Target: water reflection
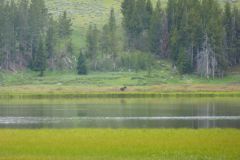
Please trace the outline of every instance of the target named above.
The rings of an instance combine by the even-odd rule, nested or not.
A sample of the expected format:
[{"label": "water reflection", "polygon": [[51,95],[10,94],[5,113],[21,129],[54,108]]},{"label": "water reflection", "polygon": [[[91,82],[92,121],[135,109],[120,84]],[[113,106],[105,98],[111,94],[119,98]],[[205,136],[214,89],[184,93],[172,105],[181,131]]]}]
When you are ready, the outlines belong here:
[{"label": "water reflection", "polygon": [[0,104],[0,127],[3,128],[240,128],[240,104],[238,98],[223,98],[219,99],[207,98],[161,98],[159,99],[96,99],[70,100],[62,102],[60,101],[44,101],[40,100],[34,103],[12,103],[11,101]]}]

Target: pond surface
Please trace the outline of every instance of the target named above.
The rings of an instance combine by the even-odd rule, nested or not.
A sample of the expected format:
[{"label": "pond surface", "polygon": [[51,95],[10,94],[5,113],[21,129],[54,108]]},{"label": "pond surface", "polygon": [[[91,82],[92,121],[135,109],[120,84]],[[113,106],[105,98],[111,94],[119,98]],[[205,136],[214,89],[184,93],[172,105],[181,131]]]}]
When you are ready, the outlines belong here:
[{"label": "pond surface", "polygon": [[147,98],[145,99],[72,99],[64,100],[60,99],[50,100],[0,100],[0,128],[240,128],[240,98]]}]

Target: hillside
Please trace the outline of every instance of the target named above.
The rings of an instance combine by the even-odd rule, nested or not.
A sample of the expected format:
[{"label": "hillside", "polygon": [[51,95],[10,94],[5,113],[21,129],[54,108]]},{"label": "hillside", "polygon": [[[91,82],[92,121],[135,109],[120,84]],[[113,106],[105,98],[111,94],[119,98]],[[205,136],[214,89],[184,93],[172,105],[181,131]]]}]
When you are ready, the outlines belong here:
[{"label": "hillside", "polygon": [[[88,25],[91,23],[98,25],[100,29],[100,26],[107,20],[111,8],[114,8],[118,23],[119,25],[121,22],[121,17],[122,17],[120,9],[121,9],[121,4],[122,0],[86,0],[88,1],[82,0],[46,0],[46,3],[49,10],[53,15],[58,15],[64,11],[68,11],[69,16],[70,14],[73,22],[74,35],[73,33],[73,40],[74,48],[77,49],[84,46],[85,45],[84,38]],[[163,8],[164,7],[166,6],[167,0],[161,0]],[[235,0],[235,4],[239,6],[240,6],[240,0]],[[222,4],[227,0],[219,0]],[[157,0],[153,0],[151,1],[155,4]]]},{"label": "hillside", "polygon": [[[87,1],[79,0],[40,0],[38,1],[32,1],[32,5],[28,4],[24,5],[20,5],[17,12],[13,14],[9,11],[10,16],[2,14],[2,24],[1,33],[6,40],[2,42],[2,67],[3,71],[0,77],[1,84],[6,85],[31,84],[62,84],[66,85],[75,84],[105,86],[117,85],[138,86],[154,85],[170,83],[187,83],[191,84],[198,83],[211,83],[208,81],[202,80],[197,75],[208,78],[222,77],[226,75],[225,79],[220,81],[220,83],[234,84],[239,83],[239,68],[240,58],[237,45],[221,47],[223,42],[229,41],[229,44],[237,44],[237,39],[233,41],[229,36],[222,36],[226,30],[237,37],[238,31],[228,31],[226,19],[234,19],[240,22],[238,11],[227,14],[227,7],[223,10],[225,0],[217,1],[180,1],[168,3],[170,9],[167,13],[163,14],[162,8],[166,8],[167,0],[163,0],[156,5],[157,0],[151,0],[156,8],[153,10],[150,2],[138,1],[131,4],[132,1],[114,0],[91,0]],[[79,78],[75,73],[80,67],[89,69],[89,75]],[[79,65],[75,56],[71,54],[79,55],[79,49],[84,47],[84,58],[78,59]],[[48,19],[50,23],[45,23],[45,16],[50,13],[59,20]],[[14,11],[14,6],[7,6],[2,6],[2,13],[8,12],[9,7]],[[123,17],[126,22],[131,23],[121,29],[121,22]],[[130,15],[121,15],[121,5],[125,3],[125,7],[122,12]],[[240,23],[229,23],[237,30]],[[111,8],[115,8],[115,14],[112,10],[110,17],[114,18],[114,22],[109,16]],[[57,73],[54,71],[63,71],[71,69],[70,73],[61,72]],[[42,13],[46,5],[48,9],[47,14]],[[96,24],[99,30],[95,29],[94,25],[88,28],[89,24]],[[232,52],[224,52],[228,47],[233,49]],[[16,73],[15,75],[8,75],[8,71],[12,71]],[[46,78],[40,77],[44,71],[46,71]],[[123,12],[129,8],[135,12]],[[73,24],[73,34],[71,34],[71,20]],[[21,20],[15,22],[15,17],[21,18]],[[29,70],[37,72],[41,72],[41,74],[29,72]],[[102,29],[103,24],[107,23],[106,28]],[[228,57],[227,62],[223,61],[224,57]],[[240,0],[233,2],[239,5]],[[47,33],[38,34],[41,30]],[[17,70],[20,68],[24,69],[24,72]],[[24,12],[28,10],[31,16]],[[123,34],[123,29],[129,34]],[[86,41],[86,30],[87,32],[88,41]],[[17,28],[11,31],[11,27]],[[24,31],[27,27],[30,31]],[[211,55],[207,52],[211,49]],[[211,65],[207,60],[210,59]],[[218,83],[216,80],[211,82]],[[11,23],[8,22],[11,17]],[[122,79],[123,75],[127,77]],[[63,13],[65,10],[68,14]],[[124,50],[124,46],[128,51]]]},{"label": "hillside", "polygon": [[[46,3],[49,10],[53,15],[58,15],[64,11],[67,11],[70,16],[71,16],[73,23],[74,34],[73,35],[73,42],[75,49],[79,49],[79,48],[84,46],[84,39],[86,30],[89,24],[89,23],[93,23],[97,25],[102,25],[106,20],[109,15],[109,12],[112,7],[114,7],[116,11],[120,11],[120,7],[121,1],[111,0],[87,0],[89,1],[81,0],[68,0],[70,1],[62,0],[47,0]],[[117,12],[116,16],[120,19],[120,12]]]}]

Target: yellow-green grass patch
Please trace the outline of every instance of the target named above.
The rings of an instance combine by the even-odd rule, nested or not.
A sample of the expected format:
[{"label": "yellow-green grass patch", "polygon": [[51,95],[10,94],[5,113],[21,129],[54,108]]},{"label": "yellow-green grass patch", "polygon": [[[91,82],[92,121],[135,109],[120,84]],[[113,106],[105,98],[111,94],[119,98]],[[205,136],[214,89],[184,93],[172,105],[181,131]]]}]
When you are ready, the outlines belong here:
[{"label": "yellow-green grass patch", "polygon": [[90,129],[50,130],[44,129],[42,130],[0,130],[0,159],[9,160],[14,160],[18,159],[27,160],[37,159],[62,160],[100,160],[98,159],[107,160],[177,160],[181,159],[188,160],[237,160],[240,156],[240,131],[232,129],[193,130],[187,129],[181,129],[177,130],[173,129],[159,129],[144,130],[136,129],[130,130],[122,129],[118,130],[106,129]]}]

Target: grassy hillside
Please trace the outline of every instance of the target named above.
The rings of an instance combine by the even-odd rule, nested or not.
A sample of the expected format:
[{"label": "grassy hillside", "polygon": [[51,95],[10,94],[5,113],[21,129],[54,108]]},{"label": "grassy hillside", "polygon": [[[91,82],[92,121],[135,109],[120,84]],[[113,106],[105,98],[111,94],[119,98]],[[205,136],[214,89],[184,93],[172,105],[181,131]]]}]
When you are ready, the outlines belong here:
[{"label": "grassy hillside", "polygon": [[[123,0],[69,0],[46,0],[46,3],[49,10],[53,15],[58,15],[64,11],[67,11],[68,13],[71,17],[73,21],[73,27],[74,31],[73,36],[73,41],[74,47],[76,51],[81,47],[84,47],[85,44],[84,39],[85,41],[85,36],[86,30],[89,24],[92,23],[98,25],[99,29],[105,23],[108,18],[111,7],[115,9],[117,19],[119,24],[121,23],[121,4]],[[167,2],[167,0],[161,0],[162,2],[162,6],[165,7]],[[236,0],[235,4],[240,6],[240,0]],[[223,4],[226,0],[217,0]],[[155,4],[157,0],[152,0],[154,5]]]},{"label": "grassy hillside", "polygon": [[54,15],[58,15],[64,11],[67,11],[70,16],[71,16],[73,23],[73,27],[74,31],[73,36],[73,40],[74,48],[77,49],[84,46],[85,33],[88,26],[91,23],[101,26],[106,20],[109,14],[110,9],[113,7],[117,12],[116,11],[116,16],[120,19],[120,7],[121,1],[111,0],[87,0],[89,1],[81,0],[48,0],[46,1],[49,11]]}]

